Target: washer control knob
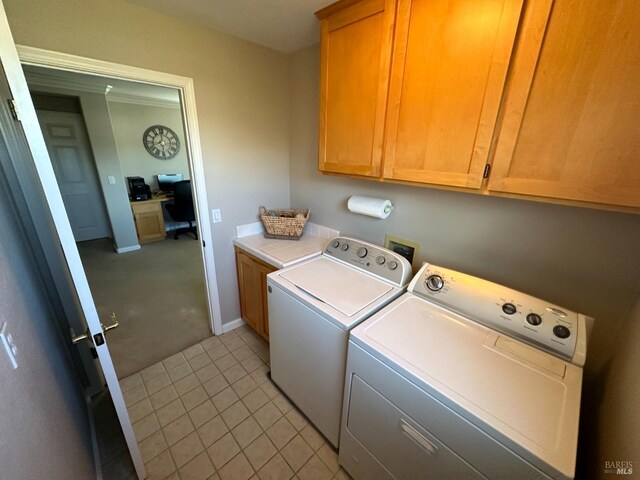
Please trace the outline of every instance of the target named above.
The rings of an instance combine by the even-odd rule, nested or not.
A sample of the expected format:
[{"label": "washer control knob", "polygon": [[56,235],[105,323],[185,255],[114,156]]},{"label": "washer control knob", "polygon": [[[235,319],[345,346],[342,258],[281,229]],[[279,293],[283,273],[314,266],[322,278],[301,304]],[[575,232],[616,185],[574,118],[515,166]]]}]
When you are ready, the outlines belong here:
[{"label": "washer control knob", "polygon": [[541,316],[535,313],[529,313],[526,317],[526,321],[531,325],[532,325],[536,326],[541,324],[542,320]]},{"label": "washer control knob", "polygon": [[517,312],[517,310],[516,306],[511,303],[506,303],[502,305],[502,310],[505,314],[510,315],[512,315]]},{"label": "washer control knob", "polygon": [[360,247],[357,251],[357,255],[359,258],[363,258],[366,257],[368,252],[366,248],[364,247]]},{"label": "washer control knob", "polygon": [[562,339],[566,339],[567,338],[571,335],[571,331],[566,326],[562,325],[556,325],[553,329],[553,331],[554,335]]},{"label": "washer control knob", "polygon": [[394,260],[391,260],[391,261],[387,263],[387,265],[390,270],[394,270],[398,267],[398,263]]},{"label": "washer control knob", "polygon": [[339,247],[340,243],[338,240],[333,240],[331,244],[332,246],[332,247],[336,248]]},{"label": "washer control knob", "polygon": [[432,275],[429,275],[427,278],[425,283],[428,289],[435,292],[440,291],[444,286],[444,281],[440,275],[434,275],[436,274]]},{"label": "washer control knob", "polygon": [[376,262],[378,265],[382,265],[384,264],[386,260],[384,256],[380,256],[376,257]]},{"label": "washer control knob", "polygon": [[344,243],[341,248],[343,251],[347,251],[349,249],[349,245],[348,243]]}]

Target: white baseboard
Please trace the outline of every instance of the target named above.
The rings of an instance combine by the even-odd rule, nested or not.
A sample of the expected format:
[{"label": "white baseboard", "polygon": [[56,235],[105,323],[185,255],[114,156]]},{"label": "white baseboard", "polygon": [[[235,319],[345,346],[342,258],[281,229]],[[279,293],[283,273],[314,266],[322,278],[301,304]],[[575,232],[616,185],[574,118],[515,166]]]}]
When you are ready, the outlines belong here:
[{"label": "white baseboard", "polygon": [[127,247],[119,248],[115,247],[115,245],[114,244],[115,250],[118,254],[131,252],[134,251],[141,249],[141,246],[139,245],[135,245]]},{"label": "white baseboard", "polygon": [[222,328],[223,334],[240,327],[246,324],[242,318],[238,318],[234,320],[233,321],[222,324]]}]

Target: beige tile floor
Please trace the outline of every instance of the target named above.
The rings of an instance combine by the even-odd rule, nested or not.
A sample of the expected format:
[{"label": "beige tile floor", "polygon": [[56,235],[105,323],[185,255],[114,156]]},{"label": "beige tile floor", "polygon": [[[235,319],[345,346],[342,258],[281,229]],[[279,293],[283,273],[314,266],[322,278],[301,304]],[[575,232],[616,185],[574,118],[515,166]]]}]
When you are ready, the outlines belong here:
[{"label": "beige tile floor", "polygon": [[290,479],[315,480],[348,479],[348,474],[338,465],[336,452],[273,384],[267,376],[269,355],[268,344],[246,326],[217,337],[210,338],[120,381],[150,480],[218,480],[286,480]]}]

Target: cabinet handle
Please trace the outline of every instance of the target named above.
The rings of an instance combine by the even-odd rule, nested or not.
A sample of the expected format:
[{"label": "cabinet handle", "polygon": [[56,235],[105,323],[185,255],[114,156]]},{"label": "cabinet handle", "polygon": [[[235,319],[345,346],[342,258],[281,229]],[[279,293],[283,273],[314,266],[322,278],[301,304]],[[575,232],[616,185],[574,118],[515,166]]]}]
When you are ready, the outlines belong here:
[{"label": "cabinet handle", "polygon": [[400,428],[403,434],[405,435],[430,455],[437,455],[438,447],[431,442],[420,433],[414,428],[408,424],[402,419],[400,419]]}]

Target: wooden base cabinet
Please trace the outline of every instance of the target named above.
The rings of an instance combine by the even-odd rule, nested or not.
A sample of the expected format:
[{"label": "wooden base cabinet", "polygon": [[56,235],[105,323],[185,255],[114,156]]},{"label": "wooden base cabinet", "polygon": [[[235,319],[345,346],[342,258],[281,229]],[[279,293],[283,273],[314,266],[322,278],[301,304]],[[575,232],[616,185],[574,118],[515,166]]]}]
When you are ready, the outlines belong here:
[{"label": "wooden base cabinet", "polygon": [[267,299],[267,281],[266,276],[277,269],[243,250],[235,246],[235,251],[241,312],[241,316],[245,323],[253,329],[267,341],[269,340],[269,329]]},{"label": "wooden base cabinet", "polygon": [[140,244],[149,243],[166,239],[165,225],[162,208],[162,201],[153,199],[145,201],[131,202],[131,207],[138,237]]}]

